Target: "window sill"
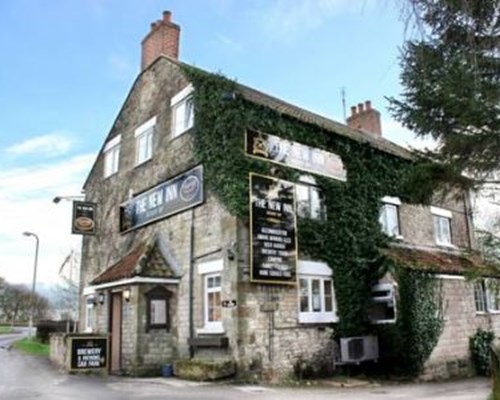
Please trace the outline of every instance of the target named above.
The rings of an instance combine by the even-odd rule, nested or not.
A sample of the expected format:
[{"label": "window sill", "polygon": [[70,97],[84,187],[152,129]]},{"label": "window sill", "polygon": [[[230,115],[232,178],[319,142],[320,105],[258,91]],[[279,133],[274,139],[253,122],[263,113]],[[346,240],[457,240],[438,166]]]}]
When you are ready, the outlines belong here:
[{"label": "window sill", "polygon": [[182,136],[190,131],[195,126],[191,126],[181,131],[176,133],[172,131],[171,140],[174,140]]},{"label": "window sill", "polygon": [[224,329],[221,324],[220,326],[206,326],[202,328],[196,330],[196,333],[199,334],[221,334],[225,333]]},{"label": "window sill", "polygon": [[118,171],[114,172],[108,175],[102,177],[106,180],[118,174]]},{"label": "window sill", "polygon": [[338,322],[338,317],[333,315],[324,315],[326,314],[318,315],[302,314],[301,316],[300,314],[298,319],[300,324],[326,324]]},{"label": "window sill", "polygon": [[370,320],[371,324],[377,325],[382,324],[392,324],[396,323],[396,319],[390,319],[386,320]]},{"label": "window sill", "polygon": [[152,160],[152,157],[147,158],[149,159],[144,160],[139,163],[136,163],[134,166],[134,168],[137,168],[143,166]]},{"label": "window sill", "polygon": [[440,247],[443,247],[449,249],[457,249],[458,247],[450,243],[437,242],[436,240],[436,245]]}]

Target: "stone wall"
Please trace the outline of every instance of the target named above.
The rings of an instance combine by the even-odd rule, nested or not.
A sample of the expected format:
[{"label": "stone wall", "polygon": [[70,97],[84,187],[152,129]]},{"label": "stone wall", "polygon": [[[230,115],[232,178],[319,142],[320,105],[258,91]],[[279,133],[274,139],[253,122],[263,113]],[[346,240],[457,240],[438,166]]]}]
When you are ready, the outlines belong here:
[{"label": "stone wall", "polygon": [[[417,205],[403,204],[400,208],[400,220],[402,241],[407,244],[418,247],[437,248],[434,231],[433,219],[430,207]],[[452,244],[459,248],[467,248],[474,247],[473,238],[470,238],[469,225],[468,217],[466,213],[466,204],[463,196],[456,197],[450,195],[445,198],[437,197],[433,203],[436,206],[451,211],[452,215],[451,224],[451,234]],[[449,248],[444,249],[449,251]]]},{"label": "stone wall", "polygon": [[426,380],[468,375],[473,374],[469,348],[469,339],[480,328],[484,330],[494,330],[496,335],[500,335],[500,314],[484,313],[477,313],[475,308],[473,282],[461,277],[449,277],[441,279],[443,291],[444,307],[444,328],[437,345],[426,364],[422,379]]}]

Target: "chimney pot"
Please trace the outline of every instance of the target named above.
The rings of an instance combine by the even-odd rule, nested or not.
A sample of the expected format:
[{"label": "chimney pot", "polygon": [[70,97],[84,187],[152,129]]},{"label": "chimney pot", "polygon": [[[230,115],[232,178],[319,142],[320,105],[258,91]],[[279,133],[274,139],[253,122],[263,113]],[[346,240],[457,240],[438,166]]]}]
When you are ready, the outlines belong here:
[{"label": "chimney pot", "polygon": [[349,127],[355,129],[360,130],[371,136],[380,138],[382,134],[380,114],[376,109],[372,108],[371,101],[368,100],[363,103],[358,103],[357,107],[352,105],[351,110],[352,115],[347,118],[346,122]]},{"label": "chimney pot", "polygon": [[163,14],[163,21],[165,22],[169,22],[170,24],[171,20],[171,15],[172,15],[170,11],[164,11]]},{"label": "chimney pot", "polygon": [[157,24],[155,23],[157,22],[154,22],[150,24],[151,30],[154,30]]}]

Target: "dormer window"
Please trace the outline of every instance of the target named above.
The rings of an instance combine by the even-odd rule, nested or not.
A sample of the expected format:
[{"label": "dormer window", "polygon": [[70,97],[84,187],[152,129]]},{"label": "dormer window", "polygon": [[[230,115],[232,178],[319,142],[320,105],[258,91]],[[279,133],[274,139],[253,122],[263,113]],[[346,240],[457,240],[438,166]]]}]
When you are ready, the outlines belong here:
[{"label": "dormer window", "polygon": [[152,155],[153,139],[156,122],[157,118],[155,116],[140,126],[135,130],[134,134],[136,141],[136,165],[139,165],[151,159]]},{"label": "dormer window", "polygon": [[401,234],[399,216],[399,207],[401,206],[401,202],[399,198],[386,196],[382,200],[382,206],[380,211],[379,220],[383,232],[387,235],[391,237],[401,238]]},{"label": "dormer window", "polygon": [[451,211],[443,209],[436,207],[431,207],[431,211],[433,218],[433,222],[435,238],[436,244],[444,246],[452,246],[451,233],[451,223],[452,215]]},{"label": "dormer window", "polygon": [[174,138],[179,136],[194,126],[194,113],[193,90],[193,86],[189,85],[171,99],[172,115],[172,135]]},{"label": "dormer window", "polygon": [[104,177],[106,178],[118,172],[121,135],[114,136],[114,138],[107,142],[104,148]]},{"label": "dormer window", "polygon": [[326,220],[326,210],[323,193],[320,187],[316,186],[316,180],[311,175],[304,175],[299,178],[299,183],[296,183],[295,187],[296,193],[296,201],[297,213],[299,217],[320,220]]}]

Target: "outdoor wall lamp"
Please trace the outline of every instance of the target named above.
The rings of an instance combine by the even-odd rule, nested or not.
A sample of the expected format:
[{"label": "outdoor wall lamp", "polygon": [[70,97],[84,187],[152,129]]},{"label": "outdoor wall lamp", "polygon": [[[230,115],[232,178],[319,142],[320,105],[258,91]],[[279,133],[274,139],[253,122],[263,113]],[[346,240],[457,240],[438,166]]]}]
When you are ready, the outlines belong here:
[{"label": "outdoor wall lamp", "polygon": [[129,289],[125,289],[123,292],[123,299],[127,302],[131,301],[130,300],[131,294],[131,290]]},{"label": "outdoor wall lamp", "polygon": [[67,201],[76,200],[83,200],[85,196],[81,195],[76,195],[74,196],[57,196],[52,199],[53,203],[57,204],[62,200],[69,200]]},{"label": "outdoor wall lamp", "polygon": [[103,305],[105,300],[105,296],[104,292],[100,292],[98,296],[98,303],[101,305]]}]

